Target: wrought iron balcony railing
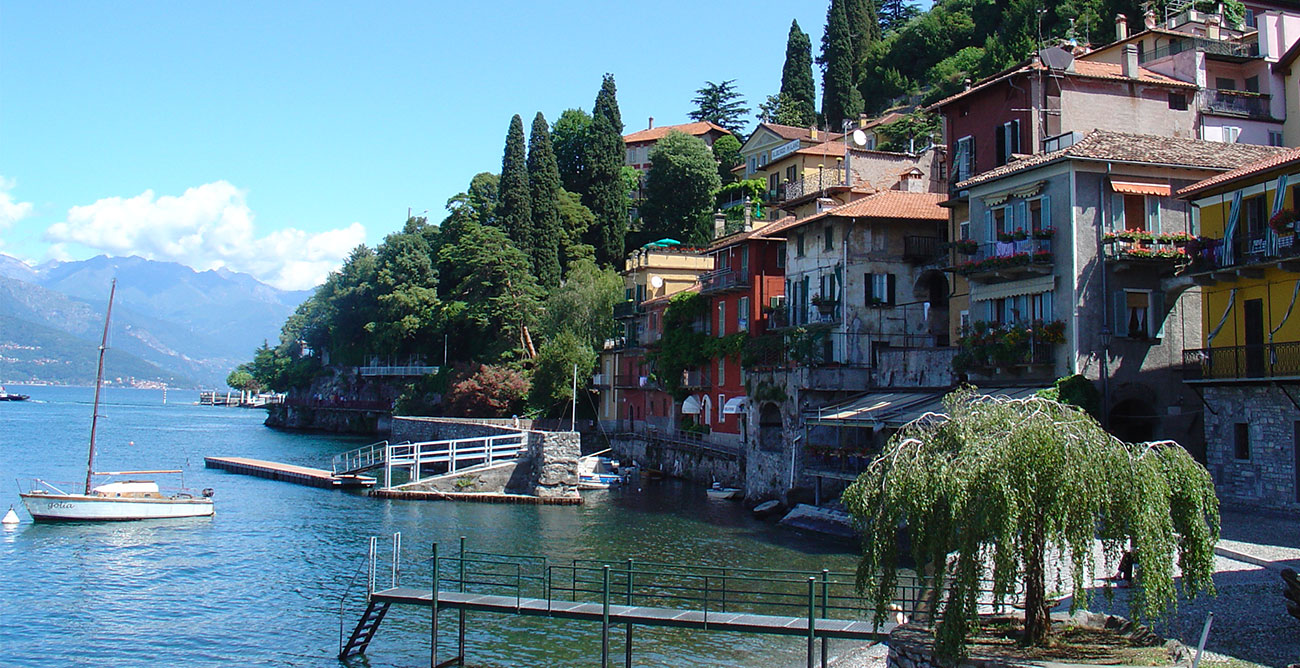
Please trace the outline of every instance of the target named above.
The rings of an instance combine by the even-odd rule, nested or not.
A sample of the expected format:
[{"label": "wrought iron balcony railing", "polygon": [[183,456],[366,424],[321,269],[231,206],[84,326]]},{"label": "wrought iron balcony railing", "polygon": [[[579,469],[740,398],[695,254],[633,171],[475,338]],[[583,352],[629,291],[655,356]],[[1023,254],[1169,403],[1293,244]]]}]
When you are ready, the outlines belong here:
[{"label": "wrought iron balcony railing", "polygon": [[616,319],[632,317],[640,313],[640,303],[634,300],[628,300],[614,305],[613,316]]},{"label": "wrought iron balcony railing", "polygon": [[831,170],[824,170],[814,175],[808,176],[800,180],[782,184],[777,193],[780,201],[790,200],[814,194],[832,187],[845,186],[845,176],[842,170],[833,169]]},{"label": "wrought iron balcony railing", "polygon": [[723,269],[700,275],[701,293],[704,294],[732,289],[748,288],[750,281],[749,275],[730,269]]},{"label": "wrought iron balcony railing", "polygon": [[974,280],[1014,278],[1026,274],[1050,272],[1054,260],[1051,248],[1051,239],[1036,239],[1030,238],[1016,241],[980,243],[974,255],[963,255],[966,259],[959,259],[954,269],[959,273]]},{"label": "wrought iron balcony railing", "polygon": [[1207,89],[1202,92],[1202,110],[1212,112],[1230,114],[1252,119],[1271,119],[1271,95],[1233,90]]},{"label": "wrought iron balcony railing", "polygon": [[905,236],[903,257],[905,261],[912,261],[922,263],[926,263],[937,260],[941,257],[941,241],[939,237],[929,236]]},{"label": "wrought iron balcony railing", "polygon": [[1184,350],[1183,359],[1184,379],[1190,381],[1230,380],[1247,380],[1300,377],[1300,342],[1266,343]]}]

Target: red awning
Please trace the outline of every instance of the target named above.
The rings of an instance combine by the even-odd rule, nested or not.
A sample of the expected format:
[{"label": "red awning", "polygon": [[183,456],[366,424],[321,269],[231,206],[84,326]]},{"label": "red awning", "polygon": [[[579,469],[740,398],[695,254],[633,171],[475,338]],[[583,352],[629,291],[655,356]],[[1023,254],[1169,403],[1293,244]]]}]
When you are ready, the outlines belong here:
[{"label": "red awning", "polygon": [[1112,178],[1110,182],[1113,190],[1117,193],[1135,195],[1149,195],[1169,197],[1171,193],[1171,186],[1167,183],[1127,179],[1123,180]]}]

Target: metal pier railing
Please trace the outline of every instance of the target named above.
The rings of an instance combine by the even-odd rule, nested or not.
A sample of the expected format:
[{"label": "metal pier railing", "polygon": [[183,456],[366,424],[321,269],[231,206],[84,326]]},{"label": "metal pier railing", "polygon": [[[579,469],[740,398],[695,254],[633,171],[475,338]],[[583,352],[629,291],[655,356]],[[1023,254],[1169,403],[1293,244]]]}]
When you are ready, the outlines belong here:
[{"label": "metal pier railing", "polygon": [[410,443],[392,443],[381,441],[333,456],[332,469],[335,475],[351,475],[382,467],[384,471],[383,488],[392,487],[394,469],[406,469],[409,483],[424,479],[423,471],[424,467],[436,467],[439,475],[456,472],[470,467],[491,465],[517,459],[527,449],[527,434],[524,430],[500,435]]}]

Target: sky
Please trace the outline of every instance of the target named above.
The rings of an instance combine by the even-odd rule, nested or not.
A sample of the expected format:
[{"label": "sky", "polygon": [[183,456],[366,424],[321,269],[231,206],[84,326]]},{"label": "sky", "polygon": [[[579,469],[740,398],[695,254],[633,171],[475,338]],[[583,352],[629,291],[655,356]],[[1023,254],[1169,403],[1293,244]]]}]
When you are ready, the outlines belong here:
[{"label": "sky", "polygon": [[614,73],[625,132],[686,121],[695,91],[707,82],[734,79],[751,108],[778,91],[790,20],[797,19],[817,50],[824,24],[827,0],[609,2],[278,2],[31,2],[0,0],[0,252],[34,264],[106,254],[179,262],[201,270],[227,267],[285,289],[309,288],[323,280],[358,243],[374,245],[403,225],[408,209],[440,222],[446,202],[481,171],[499,171],[510,116],[520,113],[527,128],[539,110],[552,122],[568,107],[590,111],[604,72]]}]

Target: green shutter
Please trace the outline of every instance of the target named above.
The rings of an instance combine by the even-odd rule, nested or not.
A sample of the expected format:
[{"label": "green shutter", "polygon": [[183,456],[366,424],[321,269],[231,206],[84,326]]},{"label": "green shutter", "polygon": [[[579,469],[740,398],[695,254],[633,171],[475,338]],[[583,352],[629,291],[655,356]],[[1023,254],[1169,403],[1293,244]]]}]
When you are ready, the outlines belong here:
[{"label": "green shutter", "polygon": [[1165,293],[1158,289],[1151,292],[1150,307],[1151,316],[1154,330],[1154,338],[1163,339],[1166,319],[1165,306]]}]

